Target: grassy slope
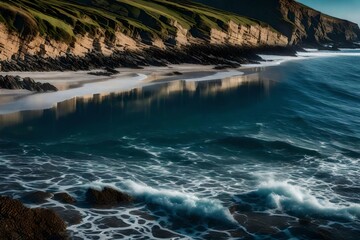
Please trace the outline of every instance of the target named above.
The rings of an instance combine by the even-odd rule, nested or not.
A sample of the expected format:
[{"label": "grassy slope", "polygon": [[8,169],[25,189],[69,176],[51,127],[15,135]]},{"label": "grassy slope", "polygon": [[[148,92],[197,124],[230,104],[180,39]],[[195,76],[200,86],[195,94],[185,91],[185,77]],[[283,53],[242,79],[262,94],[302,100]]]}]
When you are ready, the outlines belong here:
[{"label": "grassy slope", "polygon": [[225,29],[230,19],[236,23],[249,25],[257,23],[254,20],[184,0],[1,0],[0,5],[0,21],[6,24],[11,30],[16,31],[24,37],[32,37],[39,33],[44,36],[67,42],[73,42],[76,34],[85,34],[83,33],[95,34],[101,29],[110,41],[113,39],[115,31],[121,31],[126,34],[131,36],[140,35],[146,38],[151,38],[158,37],[166,39],[168,35],[175,35],[175,29],[170,22],[176,21],[185,28],[194,31],[201,36],[205,37],[208,35],[211,28]]}]

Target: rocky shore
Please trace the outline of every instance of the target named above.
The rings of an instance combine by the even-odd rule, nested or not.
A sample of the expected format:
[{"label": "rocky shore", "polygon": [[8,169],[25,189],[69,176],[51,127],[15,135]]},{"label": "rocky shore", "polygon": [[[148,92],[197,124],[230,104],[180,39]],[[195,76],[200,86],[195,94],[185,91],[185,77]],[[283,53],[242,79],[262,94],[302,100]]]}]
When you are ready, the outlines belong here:
[{"label": "rocky shore", "polygon": [[165,66],[171,64],[181,64],[185,63],[190,64],[215,65],[237,65],[251,63],[257,63],[262,60],[257,54],[273,54],[295,56],[297,47],[267,46],[255,47],[243,47],[228,45],[212,45],[192,45],[181,48],[163,49],[151,47],[141,51],[132,51],[116,52],[108,56],[96,51],[91,52],[82,57],[75,56],[70,54],[56,58],[46,58],[36,55],[26,55],[22,58],[15,59],[0,62],[1,71],[5,72],[16,71],[72,71],[97,69],[106,67],[112,69],[120,67],[139,68],[147,66]]},{"label": "rocky shore", "polygon": [[[29,208],[23,205],[23,203],[38,204],[45,203],[49,198],[53,198],[56,201],[66,204],[76,204],[77,202],[75,198],[64,192],[56,193],[51,193],[39,191],[27,193],[21,198],[21,201],[5,196],[0,196],[0,233],[1,239],[30,239],[28,240],[37,239],[60,240],[71,239],[66,230],[68,224],[79,224],[83,218],[72,213],[57,212],[51,209],[39,208]],[[131,196],[109,187],[100,190],[89,188],[86,193],[86,201],[91,207],[100,208],[110,208],[122,204],[129,204],[134,200]]]},{"label": "rocky shore", "polygon": [[49,92],[49,91],[53,92],[58,90],[56,87],[48,83],[42,83],[36,82],[31,78],[28,77],[22,78],[18,76],[13,76],[9,75],[3,76],[0,75],[0,89],[13,89],[11,90],[18,89],[24,89],[35,92]]},{"label": "rocky shore", "polygon": [[48,209],[37,208],[31,209],[24,206],[19,200],[15,200],[8,197],[0,196],[0,233],[1,239],[8,240],[17,239],[26,239],[30,240],[35,239],[49,239],[55,240],[68,239],[68,236],[66,232],[66,224],[56,213]]}]

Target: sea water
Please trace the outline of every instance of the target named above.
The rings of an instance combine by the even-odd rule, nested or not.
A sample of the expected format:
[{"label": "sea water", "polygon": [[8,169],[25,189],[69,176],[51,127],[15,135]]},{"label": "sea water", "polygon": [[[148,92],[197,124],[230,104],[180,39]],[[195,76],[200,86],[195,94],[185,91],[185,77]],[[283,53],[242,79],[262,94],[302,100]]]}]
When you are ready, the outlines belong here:
[{"label": "sea water", "polygon": [[[106,95],[95,95],[91,98],[77,98],[57,104],[57,108],[16,113],[0,116],[0,194],[22,199],[26,193],[39,190],[49,192],[68,192],[79,201],[74,205],[62,204],[51,199],[41,205],[27,204],[32,207],[39,206],[54,209],[67,221],[70,235],[75,239],[288,239],[359,239],[360,230],[360,54],[354,50],[343,54],[285,62],[278,66],[248,70],[243,74],[212,81],[182,81],[180,75],[178,81],[150,85],[125,92]],[[94,209],[85,202],[85,192],[89,187],[100,188],[110,186],[130,194],[136,199],[133,204],[106,209]],[[81,222],[72,220],[81,216]]]}]

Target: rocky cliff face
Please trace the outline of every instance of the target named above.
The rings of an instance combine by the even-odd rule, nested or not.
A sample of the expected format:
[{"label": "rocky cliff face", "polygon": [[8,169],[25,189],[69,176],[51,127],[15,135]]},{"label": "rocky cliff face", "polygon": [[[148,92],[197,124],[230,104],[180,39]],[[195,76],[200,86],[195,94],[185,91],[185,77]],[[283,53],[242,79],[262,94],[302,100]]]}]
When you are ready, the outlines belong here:
[{"label": "rocky cliff face", "polygon": [[210,42],[213,44],[227,44],[244,46],[260,46],[264,45],[273,46],[287,46],[288,42],[287,38],[283,35],[275,31],[269,27],[264,27],[259,24],[253,25],[240,25],[233,23],[235,22],[230,21],[228,27],[226,31],[215,29],[211,29],[210,36]]},{"label": "rocky cliff face", "polygon": [[333,43],[344,44],[360,40],[360,30],[357,24],[344,20],[332,17],[315,10],[299,3],[293,0],[221,0],[195,0],[197,1],[218,8],[260,20],[267,23],[287,37],[290,45],[305,44]]},{"label": "rocky cliff face", "polygon": [[39,34],[32,38],[23,38],[16,32],[9,30],[4,24],[0,23],[0,60],[6,60],[23,58],[27,55],[35,55],[53,58],[70,54],[76,56],[84,56],[88,53],[95,52],[106,55],[110,55],[115,52],[127,50],[139,50],[153,46],[165,49],[168,47],[180,47],[186,45],[206,43],[217,44],[224,44],[244,46],[258,46],[262,45],[277,46],[286,46],[288,43],[288,38],[269,27],[258,24],[250,25],[241,25],[230,21],[224,29],[214,28],[209,29],[208,35],[193,35],[185,28],[176,22],[172,23],[176,30],[175,35],[169,35],[164,39],[158,38],[144,39],[138,36],[126,35],[120,31],[115,33],[115,37],[111,42],[105,37],[105,33],[100,31],[97,35],[90,36],[89,34],[82,35],[80,34],[76,35],[74,42],[70,44],[44,36]]},{"label": "rocky cliff face", "polygon": [[52,39],[46,36],[42,36],[39,34],[31,38],[22,37],[20,34],[7,28],[4,24],[0,23],[0,60],[6,60],[23,58],[27,55],[35,55],[47,58],[47,57],[54,58],[70,54],[81,57],[90,52],[97,52],[102,53],[105,55],[109,55],[115,51],[121,51],[125,49],[130,50],[136,50],[144,46],[141,42],[135,40],[128,36],[127,36],[120,32],[116,32],[114,40],[111,46],[106,39],[104,34],[100,32],[96,35],[91,36],[88,34],[80,35],[82,34],[77,35],[73,43],[70,44],[60,40]]}]

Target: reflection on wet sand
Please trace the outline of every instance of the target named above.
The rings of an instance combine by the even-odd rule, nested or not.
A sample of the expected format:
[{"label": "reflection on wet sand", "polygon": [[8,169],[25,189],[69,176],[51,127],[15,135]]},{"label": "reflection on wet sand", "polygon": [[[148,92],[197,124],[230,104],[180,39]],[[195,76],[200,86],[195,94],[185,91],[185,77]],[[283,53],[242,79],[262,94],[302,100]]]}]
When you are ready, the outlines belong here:
[{"label": "reflection on wet sand", "polygon": [[229,77],[221,80],[201,81],[192,81],[180,80],[158,83],[153,83],[128,91],[118,93],[100,94],[92,94],[74,98],[58,103],[52,109],[46,110],[26,111],[8,114],[4,115],[0,115],[0,129],[5,127],[14,125],[40,117],[46,112],[51,112],[56,119],[66,116],[77,111],[78,109],[90,104],[99,104],[107,100],[116,99],[116,107],[134,112],[141,111],[145,111],[151,105],[171,97],[172,95],[181,94],[186,94],[190,97],[196,95],[201,98],[209,98],[214,97],[218,94],[242,87],[256,87],[256,91],[267,94],[274,82],[269,79],[264,78],[261,73],[251,73],[251,74]]},{"label": "reflection on wet sand", "polygon": [[4,115],[0,115],[0,129],[2,129],[6,127],[16,125],[23,122],[38,118],[42,116],[44,111],[45,110],[38,110],[34,111],[30,111],[18,112]]}]

